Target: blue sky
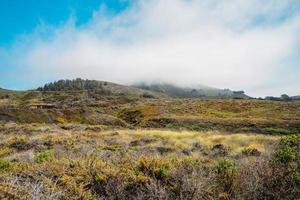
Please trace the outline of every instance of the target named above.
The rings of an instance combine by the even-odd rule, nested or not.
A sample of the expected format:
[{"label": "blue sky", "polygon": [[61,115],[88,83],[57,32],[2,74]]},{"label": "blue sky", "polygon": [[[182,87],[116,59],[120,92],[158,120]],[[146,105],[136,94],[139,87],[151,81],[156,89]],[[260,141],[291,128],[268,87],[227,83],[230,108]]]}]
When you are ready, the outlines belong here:
[{"label": "blue sky", "polygon": [[[93,14],[99,10],[101,6],[105,6],[110,15],[114,15],[119,13],[126,9],[130,5],[130,1],[118,0],[50,0],[52,1],[44,0],[28,0],[24,1],[14,0],[1,0],[0,3],[0,69],[0,87],[15,89],[29,89],[39,84],[43,84],[47,81],[52,81],[51,78],[44,81],[42,80],[35,83],[29,80],[26,81],[12,78],[20,71],[25,71],[20,69],[20,66],[16,66],[7,60],[11,60],[14,55],[7,55],[7,52],[3,53],[3,50],[8,51],[15,47],[16,43],[23,42],[24,37],[31,37],[31,35],[37,29],[45,24],[48,26],[54,27],[62,25],[71,18],[74,18],[76,27],[84,26],[92,18]],[[51,36],[51,32],[45,34]]]},{"label": "blue sky", "polygon": [[77,77],[110,81],[125,84],[131,84],[142,81],[151,82],[158,81],[190,86],[205,85],[221,88],[229,88],[235,90],[244,90],[249,94],[255,96],[278,95],[285,93],[292,95],[300,94],[300,88],[298,83],[300,78],[300,1],[296,0],[253,0],[249,1],[239,0],[228,1],[224,0],[106,0],[29,0],[25,1],[9,0],[0,0],[0,87],[21,90],[35,88],[49,81]]},{"label": "blue sky", "polygon": [[72,16],[76,16],[76,25],[78,26],[83,25],[89,21],[93,14],[93,12],[98,10],[101,5],[106,5],[110,12],[117,13],[128,7],[128,1],[110,0],[37,0],[28,0],[24,1],[14,0],[0,0],[0,46],[9,47],[13,43],[15,39],[24,34],[30,34],[39,24],[44,23],[56,26],[68,20]]}]

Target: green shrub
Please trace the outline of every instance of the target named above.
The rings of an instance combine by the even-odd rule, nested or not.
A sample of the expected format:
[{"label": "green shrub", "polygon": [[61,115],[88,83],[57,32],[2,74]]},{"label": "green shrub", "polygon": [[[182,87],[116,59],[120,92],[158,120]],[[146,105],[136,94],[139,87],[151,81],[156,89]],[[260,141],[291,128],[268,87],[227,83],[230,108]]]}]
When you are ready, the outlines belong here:
[{"label": "green shrub", "polygon": [[222,193],[223,192],[224,192],[228,194],[232,194],[230,193],[232,192],[236,174],[236,166],[234,161],[233,160],[225,159],[218,161],[218,162],[215,168],[216,173],[217,177],[216,176],[217,185],[219,185]]},{"label": "green shrub", "polygon": [[164,127],[168,129],[181,130],[197,130],[199,129],[198,126],[194,125],[191,126],[187,124],[178,124],[170,123],[168,124]]},{"label": "green shrub", "polygon": [[215,169],[216,169],[217,174],[222,175],[231,175],[235,173],[236,169],[235,162],[233,160],[226,159],[222,160],[218,161],[218,162]]},{"label": "green shrub", "polygon": [[300,141],[300,135],[290,135],[292,136],[288,136],[281,139],[279,146],[275,154],[275,159],[280,162],[284,164],[295,161],[300,161],[300,151],[299,147]]},{"label": "green shrub", "polygon": [[276,152],[275,153],[275,160],[280,163],[281,163],[282,167],[282,170],[286,171],[286,173],[292,175],[294,183],[299,184],[300,184],[300,135],[291,135],[281,138],[281,140],[279,146]]},{"label": "green shrub", "polygon": [[298,184],[300,184],[300,171],[297,171],[295,172],[293,178],[294,176],[294,181]]},{"label": "green shrub", "polygon": [[159,180],[161,180],[167,177],[169,173],[168,174],[169,165],[170,165],[168,161],[166,160],[157,158],[141,157],[138,161],[137,170],[148,176],[153,177],[154,177]]},{"label": "green shrub", "polygon": [[165,126],[165,127],[169,129],[179,129],[179,126],[175,124],[171,123],[170,123]]},{"label": "green shrub", "polygon": [[10,161],[6,160],[0,159],[0,174],[5,172],[9,170],[10,168],[11,170],[12,164]]},{"label": "green shrub", "polygon": [[286,129],[280,128],[265,128],[264,130],[266,133],[278,135],[285,135],[292,134],[292,131]]},{"label": "green shrub", "polygon": [[297,154],[298,154],[296,150],[295,149],[288,146],[287,146],[280,148],[276,153],[276,160],[282,163],[285,163],[293,161],[297,159]]},{"label": "green shrub", "polygon": [[168,175],[168,171],[166,167],[165,166],[161,166],[154,171],[156,179],[161,180],[167,177]]},{"label": "green shrub", "polygon": [[52,150],[48,150],[41,152],[37,154],[36,158],[36,162],[38,163],[42,163],[46,161],[49,161],[54,159],[54,151]]},{"label": "green shrub", "polygon": [[282,145],[294,147],[299,147],[300,143],[300,135],[291,135],[289,136],[288,136],[281,138],[280,144]]}]

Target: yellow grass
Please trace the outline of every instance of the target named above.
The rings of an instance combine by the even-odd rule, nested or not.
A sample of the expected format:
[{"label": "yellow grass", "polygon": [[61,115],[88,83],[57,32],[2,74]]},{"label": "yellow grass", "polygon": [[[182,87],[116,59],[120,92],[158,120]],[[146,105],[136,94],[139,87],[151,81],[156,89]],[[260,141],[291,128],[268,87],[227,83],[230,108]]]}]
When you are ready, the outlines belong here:
[{"label": "yellow grass", "polygon": [[[132,140],[133,138],[138,139],[145,137],[154,137],[172,143],[177,147],[182,148],[186,147],[190,147],[193,143],[198,142],[204,146],[211,147],[216,144],[222,144],[228,147],[235,153],[239,153],[242,149],[252,147],[250,148],[255,148],[262,152],[265,152],[266,148],[270,146],[275,144],[280,138],[279,136],[274,136],[258,134],[251,133],[247,134],[243,133],[238,134],[234,134],[217,132],[205,132],[183,131],[157,130],[141,130],[120,130],[118,136],[120,140],[125,141]],[[101,134],[103,136],[111,133],[108,131]]]}]

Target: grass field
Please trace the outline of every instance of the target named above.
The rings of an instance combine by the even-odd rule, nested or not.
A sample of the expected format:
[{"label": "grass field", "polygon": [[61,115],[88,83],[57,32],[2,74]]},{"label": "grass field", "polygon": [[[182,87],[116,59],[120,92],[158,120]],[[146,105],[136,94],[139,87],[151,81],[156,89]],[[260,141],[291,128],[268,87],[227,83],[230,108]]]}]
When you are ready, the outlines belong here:
[{"label": "grass field", "polygon": [[[4,91],[0,99],[0,199],[134,199],[189,199],[193,200],[228,199],[300,199],[300,103],[296,101],[290,102],[281,102],[258,100],[212,100],[160,98],[149,98],[122,96],[111,96],[83,91],[61,92],[10,92]],[[51,105],[46,108],[36,108],[31,105]]]},{"label": "grass field", "polygon": [[[130,130],[126,129],[118,130],[97,130],[97,126],[84,127],[79,125],[60,126],[56,125],[26,124],[3,123],[1,127],[0,160],[0,197],[16,199],[257,199],[264,198],[268,199],[293,198],[299,195],[297,168],[291,166],[298,162],[296,156],[282,164],[278,161],[280,149],[288,147],[281,147],[281,137],[269,135],[237,133],[233,134],[215,131],[204,132],[161,130],[148,130],[142,129]],[[299,144],[299,137],[290,136],[292,142]],[[284,153],[284,159],[294,155]]]}]

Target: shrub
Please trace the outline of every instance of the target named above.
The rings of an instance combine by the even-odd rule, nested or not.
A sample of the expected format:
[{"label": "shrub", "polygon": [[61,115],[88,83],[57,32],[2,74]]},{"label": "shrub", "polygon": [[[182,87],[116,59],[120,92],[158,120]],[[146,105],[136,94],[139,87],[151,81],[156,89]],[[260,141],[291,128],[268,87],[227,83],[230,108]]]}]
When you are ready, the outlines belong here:
[{"label": "shrub", "polygon": [[53,160],[54,158],[54,151],[52,150],[48,150],[41,152],[37,154],[36,158],[36,162],[38,163],[42,163],[46,161]]},{"label": "shrub", "polygon": [[298,187],[296,186],[295,175],[297,175],[291,172],[289,167],[272,161],[270,157],[261,156],[255,159],[243,159],[237,172],[235,188],[234,199],[295,199],[300,195]]},{"label": "shrub", "polygon": [[261,152],[259,151],[255,148],[245,148],[242,150],[242,154],[246,156],[260,156]]},{"label": "shrub", "polygon": [[293,161],[297,159],[297,154],[298,154],[296,150],[295,149],[288,146],[284,146],[279,149],[278,150],[276,153],[276,160],[282,163],[287,163]]},{"label": "shrub", "polygon": [[299,186],[300,184],[300,171],[297,171],[295,172],[293,178],[294,176],[294,180]]},{"label": "shrub", "polygon": [[289,183],[289,187],[294,188],[296,187],[296,185],[300,184],[300,135],[290,135],[292,136],[287,136],[282,138],[280,142],[279,146],[275,153],[275,164],[277,163],[276,167],[283,173],[287,183]]},{"label": "shrub", "polygon": [[281,139],[279,146],[275,154],[275,159],[280,162],[284,164],[286,164],[289,162],[298,161],[299,163],[300,159],[300,135],[290,135],[292,136],[288,136]]},{"label": "shrub", "polygon": [[166,167],[165,166],[161,166],[155,170],[154,175],[155,173],[155,178],[159,180],[161,180],[167,177],[168,175],[168,171]]},{"label": "shrub", "polygon": [[291,135],[289,136],[288,136],[281,138],[280,144],[282,145],[294,147],[299,147],[300,143],[300,135]]},{"label": "shrub", "polygon": [[9,170],[12,166],[12,163],[10,161],[6,160],[0,159],[0,174],[5,172]]},{"label": "shrub", "polygon": [[216,178],[217,183],[220,187],[222,191],[220,192],[224,192],[228,194],[231,194],[232,192],[235,179],[236,170],[236,166],[234,160],[224,159],[219,161],[215,167],[215,171],[217,176]]},{"label": "shrub", "polygon": [[8,141],[8,145],[10,148],[14,148],[20,151],[24,150],[28,150],[28,149],[32,148],[32,144],[28,142],[29,140],[29,138],[25,136],[17,136],[10,138]]},{"label": "shrub", "polygon": [[157,158],[153,158],[141,157],[138,162],[137,170],[141,172],[148,176],[153,177],[159,180],[165,179],[168,175],[169,164],[167,161]]},{"label": "shrub", "polygon": [[222,144],[217,144],[213,146],[211,150],[211,154],[214,156],[225,156],[229,154],[229,149]]},{"label": "shrub", "polygon": [[272,134],[283,135],[287,135],[292,133],[292,131],[286,129],[280,128],[266,128],[263,130],[267,133]]}]

